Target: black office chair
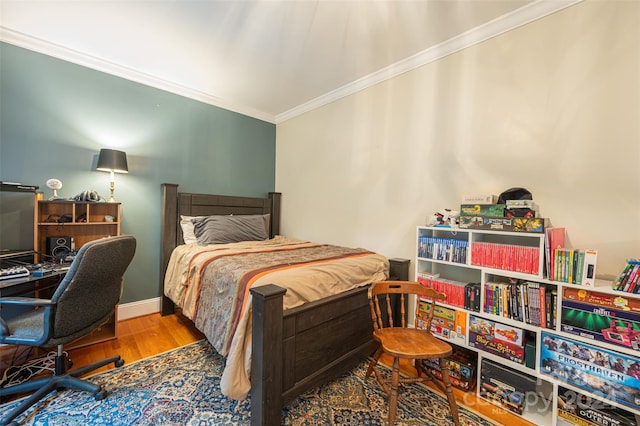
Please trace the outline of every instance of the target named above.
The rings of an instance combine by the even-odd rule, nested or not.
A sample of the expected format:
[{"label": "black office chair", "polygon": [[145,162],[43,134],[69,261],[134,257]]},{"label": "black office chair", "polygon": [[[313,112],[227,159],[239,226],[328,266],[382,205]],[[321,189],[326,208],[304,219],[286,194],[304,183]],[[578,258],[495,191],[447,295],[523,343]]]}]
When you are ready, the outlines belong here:
[{"label": "black office chair", "polygon": [[62,345],[70,343],[89,333],[110,319],[122,293],[123,276],[135,253],[136,241],[133,236],[117,236],[91,241],[82,246],[78,252],[67,273],[50,299],[15,297],[0,298],[0,305],[34,306],[34,310],[12,318],[0,319],[0,344],[23,345],[47,348],[57,346],[54,375],[0,389],[0,400],[5,396],[36,391],[10,412],[4,415],[0,420],[1,425],[16,424],[13,420],[51,391],[65,388],[82,390],[94,393],[96,401],[102,399],[108,394],[101,387],[78,377],[103,366],[113,363],[118,368],[125,363],[118,355],[71,371],[67,371],[70,361],[62,349]]}]

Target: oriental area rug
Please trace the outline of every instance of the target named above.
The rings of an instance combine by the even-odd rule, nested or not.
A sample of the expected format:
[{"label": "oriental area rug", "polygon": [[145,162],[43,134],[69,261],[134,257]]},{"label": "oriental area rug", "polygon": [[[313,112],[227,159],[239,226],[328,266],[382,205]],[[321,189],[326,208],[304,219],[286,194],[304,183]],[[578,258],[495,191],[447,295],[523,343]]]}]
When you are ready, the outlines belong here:
[{"label": "oriental area rug", "polygon": [[[250,425],[250,399],[239,401],[230,400],[221,394],[219,384],[225,360],[205,341],[200,341],[162,354],[94,375],[90,381],[101,385],[110,392],[106,399],[97,402],[89,393],[65,390],[57,394],[52,393],[44,400],[17,418],[20,425],[183,425]],[[295,400],[283,410],[283,425],[386,425],[387,398],[374,377],[364,380],[367,364],[363,363],[336,380],[306,393]],[[397,425],[453,425],[446,398],[419,384],[403,386],[398,405]],[[461,425],[495,426],[493,422],[459,405]],[[17,401],[0,405],[0,413],[13,407]]]}]

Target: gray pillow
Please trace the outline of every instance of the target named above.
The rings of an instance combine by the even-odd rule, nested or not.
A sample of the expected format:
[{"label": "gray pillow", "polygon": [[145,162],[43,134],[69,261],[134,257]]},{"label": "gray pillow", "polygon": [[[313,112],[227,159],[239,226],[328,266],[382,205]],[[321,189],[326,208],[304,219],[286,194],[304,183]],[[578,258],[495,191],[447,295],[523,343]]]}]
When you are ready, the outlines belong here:
[{"label": "gray pillow", "polygon": [[198,244],[202,245],[230,243],[244,241],[257,241],[269,239],[265,226],[265,219],[263,215],[231,215],[229,216],[210,216],[191,219],[194,226],[194,231]]}]

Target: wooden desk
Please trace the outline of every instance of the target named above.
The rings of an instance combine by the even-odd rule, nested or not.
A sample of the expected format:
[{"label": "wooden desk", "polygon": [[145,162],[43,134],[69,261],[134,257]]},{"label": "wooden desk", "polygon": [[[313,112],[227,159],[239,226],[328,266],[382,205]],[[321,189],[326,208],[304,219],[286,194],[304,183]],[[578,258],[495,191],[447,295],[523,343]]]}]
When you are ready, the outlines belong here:
[{"label": "wooden desk", "polygon": [[[42,277],[34,277],[32,273],[27,277],[7,279],[0,281],[0,297],[31,297],[50,298],[66,273],[66,269],[62,270],[54,270]],[[0,307],[0,315],[4,318],[11,318],[32,308],[21,306],[9,306],[5,305]]]},{"label": "wooden desk", "polygon": [[68,267],[61,269],[55,269],[43,276],[35,277],[33,273],[26,277],[22,277],[0,280],[0,297],[15,296],[16,289],[27,286],[32,286],[40,281],[50,280],[50,278],[54,278],[59,282],[66,273],[68,269]]}]

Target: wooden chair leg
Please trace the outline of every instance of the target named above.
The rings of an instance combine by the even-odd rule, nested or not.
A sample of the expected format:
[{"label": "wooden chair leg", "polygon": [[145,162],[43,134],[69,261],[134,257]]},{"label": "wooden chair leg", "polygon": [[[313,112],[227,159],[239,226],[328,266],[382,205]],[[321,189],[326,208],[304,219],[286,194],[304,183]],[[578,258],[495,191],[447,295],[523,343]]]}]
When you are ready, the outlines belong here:
[{"label": "wooden chair leg", "polygon": [[420,359],[415,359],[414,361],[413,359],[414,367],[416,371],[417,378],[421,378],[422,376],[422,370],[421,366],[422,364],[422,360]]},{"label": "wooden chair leg", "polygon": [[394,357],[393,367],[391,380],[391,384],[389,396],[389,404],[388,425],[391,426],[395,425],[395,420],[397,412],[398,389],[399,379],[399,357]]},{"label": "wooden chair leg", "polygon": [[379,347],[376,351],[371,361],[370,362],[365,376],[365,380],[369,378],[372,373],[375,366],[376,366],[379,359],[382,353],[382,347]]},{"label": "wooden chair leg", "polygon": [[448,371],[446,360],[444,358],[440,358],[439,363],[442,375],[442,380],[444,384],[445,390],[450,407],[450,410],[456,426],[460,426],[457,404],[453,391]]}]

